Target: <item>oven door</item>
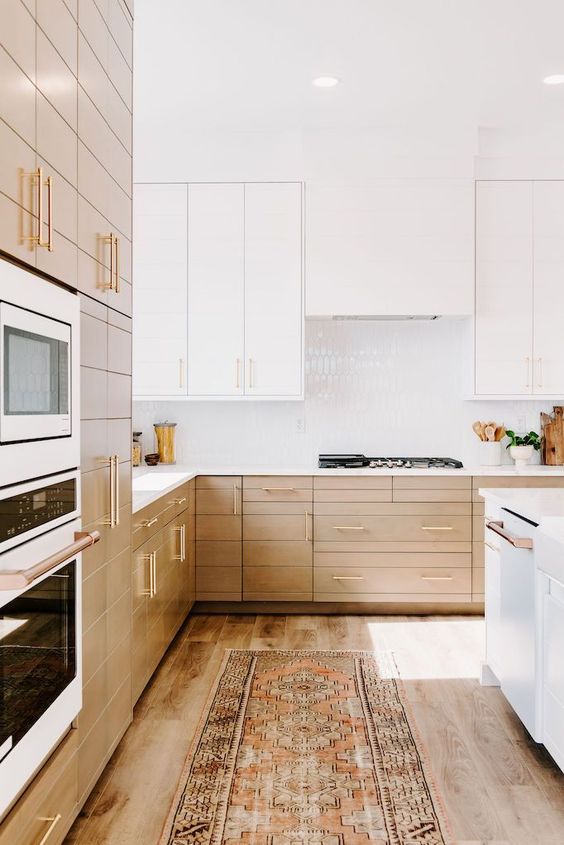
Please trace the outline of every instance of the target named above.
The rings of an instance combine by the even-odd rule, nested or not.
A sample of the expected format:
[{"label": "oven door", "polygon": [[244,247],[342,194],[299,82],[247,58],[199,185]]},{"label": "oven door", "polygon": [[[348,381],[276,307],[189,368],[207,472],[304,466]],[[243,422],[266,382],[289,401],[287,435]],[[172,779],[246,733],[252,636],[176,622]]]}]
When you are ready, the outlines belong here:
[{"label": "oven door", "polygon": [[1,347],[0,368],[2,375],[0,398],[0,444],[52,438],[67,437],[71,435],[71,329],[70,325],[3,302],[0,305],[0,343]]}]

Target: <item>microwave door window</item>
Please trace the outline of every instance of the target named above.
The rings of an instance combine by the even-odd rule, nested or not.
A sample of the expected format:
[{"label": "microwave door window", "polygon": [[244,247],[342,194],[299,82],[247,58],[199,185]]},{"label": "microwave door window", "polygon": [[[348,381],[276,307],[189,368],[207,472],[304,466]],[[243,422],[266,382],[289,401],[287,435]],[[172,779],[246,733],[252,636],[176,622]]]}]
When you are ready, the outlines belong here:
[{"label": "microwave door window", "polygon": [[0,759],[13,748],[38,720],[71,682],[76,675],[75,563],[72,562],[0,609]]},{"label": "microwave door window", "polygon": [[4,414],[9,415],[62,415],[69,413],[69,346],[66,342],[9,326],[4,326]]}]

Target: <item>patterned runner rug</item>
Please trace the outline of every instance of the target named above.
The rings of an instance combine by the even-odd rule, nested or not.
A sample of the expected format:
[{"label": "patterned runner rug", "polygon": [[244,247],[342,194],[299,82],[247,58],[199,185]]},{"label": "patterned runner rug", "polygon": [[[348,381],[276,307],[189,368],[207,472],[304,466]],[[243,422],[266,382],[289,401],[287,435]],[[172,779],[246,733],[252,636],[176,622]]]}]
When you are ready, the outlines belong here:
[{"label": "patterned runner rug", "polygon": [[362,845],[450,845],[453,841],[400,682],[381,669],[386,658],[370,652],[338,651],[268,651],[232,650],[227,655],[205,711],[164,830],[161,845]]}]

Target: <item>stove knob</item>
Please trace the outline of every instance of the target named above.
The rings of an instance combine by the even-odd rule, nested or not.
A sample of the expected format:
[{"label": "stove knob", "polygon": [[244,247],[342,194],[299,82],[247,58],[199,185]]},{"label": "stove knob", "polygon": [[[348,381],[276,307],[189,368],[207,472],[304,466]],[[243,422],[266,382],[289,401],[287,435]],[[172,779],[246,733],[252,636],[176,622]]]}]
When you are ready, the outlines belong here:
[{"label": "stove knob", "polygon": [[404,465],[404,461],[402,459],[398,459],[396,462],[396,466],[398,467],[402,467]]},{"label": "stove knob", "polygon": [[408,461],[405,462],[404,467],[405,468],[412,468],[413,466],[412,462],[408,460]]},{"label": "stove knob", "polygon": [[378,465],[376,461],[370,461],[369,464],[369,468],[376,468]]},{"label": "stove knob", "polygon": [[387,467],[390,468],[394,468],[394,463],[392,460],[388,459],[387,462]]}]

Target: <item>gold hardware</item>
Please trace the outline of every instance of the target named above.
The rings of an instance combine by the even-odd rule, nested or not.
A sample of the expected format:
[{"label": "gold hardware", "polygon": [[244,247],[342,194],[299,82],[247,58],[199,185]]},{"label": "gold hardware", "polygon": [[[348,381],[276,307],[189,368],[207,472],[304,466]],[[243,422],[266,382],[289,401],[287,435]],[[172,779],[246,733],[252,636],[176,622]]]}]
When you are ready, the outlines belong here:
[{"label": "gold hardware", "polygon": [[155,517],[149,520],[145,520],[141,523],[141,527],[145,528],[149,528],[151,527],[158,522],[158,516]]},{"label": "gold hardware", "polygon": [[236,389],[240,389],[240,360],[238,357],[236,360]]},{"label": "gold hardware", "polygon": [[151,597],[155,596],[157,592],[157,571],[156,567],[157,561],[157,552],[155,551],[151,553],[151,588],[152,592]]},{"label": "gold hardware", "polygon": [[62,816],[59,812],[56,816],[52,817],[40,817],[39,821],[46,822],[50,822],[49,826],[46,832],[38,844],[39,845],[45,845],[59,821],[61,820]]},{"label": "gold hardware", "polygon": [[53,177],[49,176],[46,181],[48,196],[48,240],[47,245],[48,251],[53,252],[53,210],[52,206],[53,192]]},{"label": "gold hardware", "polygon": [[455,529],[451,526],[421,526],[421,530],[428,531],[451,531]]},{"label": "gold hardware", "polygon": [[115,454],[113,457],[114,463],[114,483],[115,487],[114,500],[114,527],[118,526],[120,521],[119,510],[120,510],[119,491],[119,455]]},{"label": "gold hardware", "polygon": [[525,386],[527,389],[530,388],[530,359],[528,356],[525,358],[526,366],[526,378],[527,380]]},{"label": "gold hardware", "polygon": [[262,487],[261,490],[265,492],[295,492],[296,488],[286,487]]},{"label": "gold hardware", "polygon": [[14,590],[26,587],[38,578],[99,541],[101,536],[98,531],[94,530],[89,532],[74,532],[74,542],[46,558],[34,566],[24,570],[10,570],[0,571],[0,590]]},{"label": "gold hardware", "polygon": [[350,526],[336,525],[332,527],[334,530],[345,531],[349,530],[352,531],[361,531],[365,530],[364,526]]},{"label": "gold hardware", "polygon": [[530,538],[523,538],[515,537],[504,529],[504,523],[501,521],[490,521],[486,523],[486,527],[510,543],[514,547],[524,549],[533,549],[533,540]]},{"label": "gold hardware", "polygon": [[233,515],[237,515],[237,497],[238,489],[236,484],[234,484],[233,487]]},{"label": "gold hardware", "polygon": [[182,498],[178,498],[171,501],[170,504],[176,505],[180,505],[186,502],[186,497],[180,497]]},{"label": "gold hardware", "polygon": [[115,250],[115,287],[114,289],[116,294],[120,294],[120,240],[116,235],[114,242]]},{"label": "gold hardware", "polygon": [[305,520],[305,541],[308,542],[310,541],[309,530],[309,518],[310,514],[307,510],[304,512]]},{"label": "gold hardware", "polygon": [[253,359],[249,357],[249,387],[251,390],[254,386],[253,381]]},{"label": "gold hardware", "polygon": [[422,576],[424,575],[420,576],[422,580],[431,581],[452,581],[454,577],[450,576]]},{"label": "gold hardware", "polygon": [[112,455],[107,458],[98,459],[101,462],[109,464],[110,474],[110,518],[103,523],[111,528],[116,527],[119,523],[119,455]]},{"label": "gold hardware", "polygon": [[363,576],[332,576],[332,579],[338,581],[361,581],[365,580]]},{"label": "gold hardware", "polygon": [[152,590],[152,554],[145,554],[139,556],[141,560],[149,561],[149,589],[145,589],[141,591],[141,595],[147,596],[151,599],[153,595]]},{"label": "gold hardware", "polygon": [[110,234],[101,238],[102,242],[110,244],[110,254],[109,281],[104,284],[102,288],[115,292],[116,294],[120,292],[119,265],[119,238],[110,231]]},{"label": "gold hardware", "polygon": [[179,388],[183,388],[184,384],[184,363],[183,358],[179,358]]},{"label": "gold hardware", "polygon": [[180,540],[180,552],[178,555],[174,555],[174,559],[179,561],[184,562],[186,558],[185,543],[185,526],[184,524],[174,527],[174,531],[179,532]]},{"label": "gold hardware", "polygon": [[542,388],[543,386],[543,361],[542,357],[539,357],[538,360],[539,376],[538,387]]},{"label": "gold hardware", "polygon": [[[37,207],[38,227],[37,234],[25,237],[22,239],[30,241],[40,247],[44,247],[53,252],[53,225],[52,202],[52,195],[53,177],[49,177],[43,182],[43,168],[38,166],[37,171],[27,172],[22,175],[29,176],[37,186]],[[48,191],[48,238],[46,241],[42,240],[43,214],[43,187],[46,186]]]}]

